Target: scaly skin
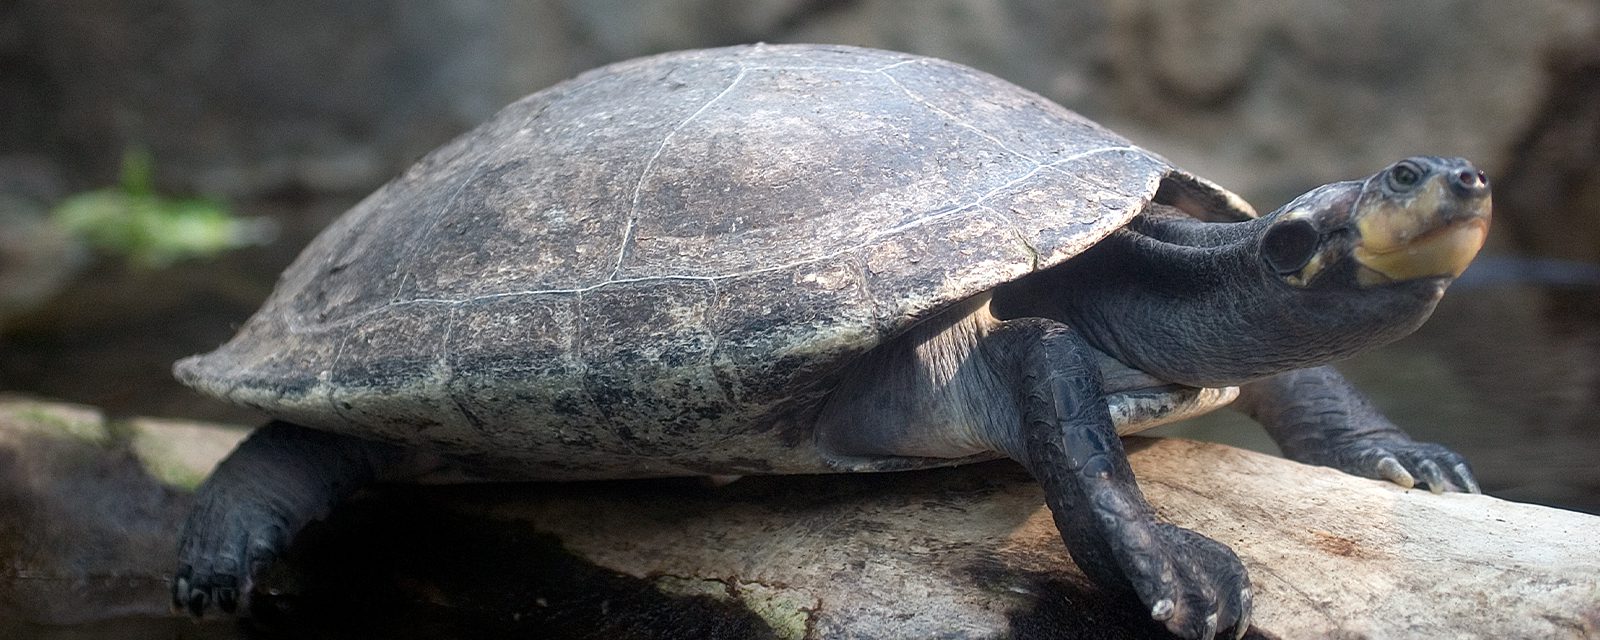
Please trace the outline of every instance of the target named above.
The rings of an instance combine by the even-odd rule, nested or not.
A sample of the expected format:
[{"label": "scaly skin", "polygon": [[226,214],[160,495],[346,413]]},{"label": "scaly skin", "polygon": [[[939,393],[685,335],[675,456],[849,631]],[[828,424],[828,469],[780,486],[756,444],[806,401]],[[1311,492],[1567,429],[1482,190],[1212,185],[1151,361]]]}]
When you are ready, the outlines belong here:
[{"label": "scaly skin", "polygon": [[996,434],[997,445],[1025,465],[1041,484],[1056,523],[1075,562],[1099,585],[1131,591],[1161,624],[1177,637],[1211,639],[1220,631],[1232,628],[1239,637],[1248,629],[1251,612],[1251,591],[1247,572],[1237,556],[1224,545],[1195,532],[1158,521],[1139,489],[1105,403],[1093,350],[1073,330],[1058,322],[1037,317],[1006,321],[981,344],[986,359],[1000,369],[1011,368],[1017,381],[1023,420],[1009,433]]},{"label": "scaly skin", "polygon": [[1479,486],[1462,456],[1438,444],[1416,442],[1375,409],[1368,398],[1348,382],[1331,365],[1287,372],[1243,386],[1236,407],[1263,425],[1288,458],[1301,462],[1331,467],[1357,476],[1388,480],[1408,488],[1420,482],[1435,494],[1447,491],[1480,493]]},{"label": "scaly skin", "polygon": [[[1440,447],[1416,443],[1382,417],[1326,363],[1410,334],[1429,315],[1449,282],[1481,244],[1488,217],[1488,189],[1480,173],[1464,160],[1418,157],[1361,181],[1325,185],[1258,220],[1223,226],[1182,218],[1143,216],[1062,266],[1035,273],[994,290],[992,313],[963,309],[931,334],[906,334],[936,347],[925,360],[906,342],[879,346],[878,354],[912,359],[844,384],[834,398],[880,399],[833,426],[868,425],[847,438],[829,438],[823,423],[819,440],[850,444],[848,455],[960,458],[998,450],[1019,461],[1039,480],[1068,550],[1089,577],[1107,588],[1128,590],[1177,637],[1210,639],[1230,627],[1241,637],[1249,625],[1251,596],[1247,572],[1232,551],[1214,540],[1157,520],[1138,488],[1105,403],[1096,350],[1162,380],[1196,386],[1246,384],[1244,409],[1266,425],[1291,457],[1410,485],[1419,479],[1435,491],[1478,488],[1460,457]],[[184,533],[173,604],[201,615],[213,602],[226,611],[239,607],[253,577],[300,528],[359,487],[399,465],[405,456],[396,448],[276,422],[259,431],[224,463],[203,489]]]},{"label": "scaly skin", "polygon": [[248,609],[254,578],[277,558],[301,528],[325,514],[336,504],[408,457],[397,447],[275,421],[254,431],[213,473],[199,489],[194,506],[180,534],[179,565],[172,587],[172,607],[200,617],[213,605],[225,612]]}]

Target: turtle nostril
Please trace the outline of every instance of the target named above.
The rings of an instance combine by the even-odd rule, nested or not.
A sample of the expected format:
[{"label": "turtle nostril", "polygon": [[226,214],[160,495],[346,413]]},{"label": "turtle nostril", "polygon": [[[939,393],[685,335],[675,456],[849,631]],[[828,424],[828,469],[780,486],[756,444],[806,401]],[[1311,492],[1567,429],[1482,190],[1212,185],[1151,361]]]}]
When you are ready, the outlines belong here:
[{"label": "turtle nostril", "polygon": [[1486,191],[1486,177],[1483,172],[1475,169],[1463,169],[1455,172],[1453,186],[1462,196],[1470,196],[1482,194]]}]

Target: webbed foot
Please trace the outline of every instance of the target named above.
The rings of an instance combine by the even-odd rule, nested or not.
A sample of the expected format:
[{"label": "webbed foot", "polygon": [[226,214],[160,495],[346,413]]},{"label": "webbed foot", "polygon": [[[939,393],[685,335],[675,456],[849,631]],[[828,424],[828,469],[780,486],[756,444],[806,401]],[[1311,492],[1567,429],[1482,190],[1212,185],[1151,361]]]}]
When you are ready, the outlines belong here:
[{"label": "webbed foot", "polygon": [[1421,485],[1434,493],[1453,492],[1482,493],[1464,457],[1441,445],[1414,441],[1402,434],[1382,434],[1331,443],[1317,451],[1308,453],[1303,461],[1332,467],[1354,475],[1390,481],[1407,488]]},{"label": "webbed foot", "polygon": [[1164,523],[1146,521],[1144,532],[1129,537],[1143,543],[1134,553],[1124,574],[1143,603],[1149,608],[1152,619],[1162,623],[1168,631],[1178,637],[1210,640],[1220,632],[1232,629],[1234,638],[1242,637],[1249,627],[1252,611],[1252,594],[1247,572],[1238,557],[1226,546],[1193,531]]},{"label": "webbed foot", "polygon": [[188,612],[191,616],[202,617],[213,605],[226,613],[247,611],[255,580],[281,553],[287,544],[290,523],[259,503],[239,505],[216,504],[215,498],[211,504],[199,504],[186,524],[180,540],[179,565],[172,584],[172,605],[175,610]]},{"label": "webbed foot", "polygon": [[195,505],[184,525],[179,542],[179,564],[172,583],[172,606],[199,618],[214,607],[226,613],[249,612],[249,598],[257,577],[283,552],[294,535],[310,522],[321,517],[335,504],[394,467],[404,457],[400,449],[390,445],[315,430],[276,421],[256,430],[218,466],[197,492]]},{"label": "webbed foot", "polygon": [[1334,368],[1325,366],[1292,371],[1242,386],[1238,406],[1267,429],[1287,457],[1300,462],[1332,467],[1353,475],[1390,481],[1409,489],[1420,484],[1436,494],[1448,491],[1482,493],[1464,457],[1440,445],[1415,441],[1376,410],[1368,398],[1349,383]]}]

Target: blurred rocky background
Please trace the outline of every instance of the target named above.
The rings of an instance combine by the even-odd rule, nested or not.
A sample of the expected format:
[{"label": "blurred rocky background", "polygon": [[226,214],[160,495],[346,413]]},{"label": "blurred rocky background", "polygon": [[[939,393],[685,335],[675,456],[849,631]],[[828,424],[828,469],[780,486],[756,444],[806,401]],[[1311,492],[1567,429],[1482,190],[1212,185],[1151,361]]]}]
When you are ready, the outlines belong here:
[{"label": "blurred rocky background", "polygon": [[[174,0],[0,0],[0,393],[0,561],[4,607],[76,628],[0,626],[0,635],[43,638],[236,637],[231,625],[192,625],[159,618],[171,533],[201,472],[171,460],[215,459],[237,435],[196,427],[186,419],[251,424],[259,418],[200,398],[171,380],[170,362],[223,342],[269,292],[278,273],[319,229],[416,158],[523,95],[604,63],[667,50],[754,42],[836,42],[909,51],[963,62],[1033,89],[1246,196],[1263,212],[1314,185],[1367,174],[1405,155],[1467,155],[1491,173],[1497,206],[1490,248],[1417,335],[1345,366],[1394,418],[1418,436],[1452,445],[1472,460],[1487,492],[1505,498],[1600,513],[1600,173],[1600,2],[1585,0],[1248,1],[1244,0],[455,0],[451,2]],[[1166,430],[1272,451],[1264,433],[1236,416],[1222,414]],[[384,562],[371,573],[409,589],[419,585]],[[17,394],[82,403],[80,408],[18,399]],[[200,452],[168,451],[163,442],[181,442]],[[108,616],[149,616],[87,625]]]},{"label": "blurred rocky background", "polygon": [[[1487,491],[1502,496],[1600,513],[1600,275],[1600,4],[1589,0],[1284,1],[1116,0],[590,0],[407,2],[282,0],[0,0],[0,389],[86,403],[113,413],[251,422],[256,418],[199,398],[171,381],[170,362],[221,343],[267,294],[281,268],[332,218],[431,148],[474,125],[514,99],[596,65],[660,51],[751,42],[834,42],[896,49],[961,61],[1042,93],[1243,194],[1264,211],[1315,184],[1364,175],[1409,154],[1464,155],[1486,168],[1494,180],[1497,208],[1490,253],[1417,336],[1349,365],[1396,418],[1414,432],[1458,448],[1475,463]],[[269,222],[275,233],[234,238],[205,253],[146,261],[62,222],[64,202],[120,185],[128,197],[200,198],[227,207],[231,222]],[[1255,428],[1225,417],[1187,429],[1271,450]],[[148,158],[146,183],[129,182],[129,157]]]}]

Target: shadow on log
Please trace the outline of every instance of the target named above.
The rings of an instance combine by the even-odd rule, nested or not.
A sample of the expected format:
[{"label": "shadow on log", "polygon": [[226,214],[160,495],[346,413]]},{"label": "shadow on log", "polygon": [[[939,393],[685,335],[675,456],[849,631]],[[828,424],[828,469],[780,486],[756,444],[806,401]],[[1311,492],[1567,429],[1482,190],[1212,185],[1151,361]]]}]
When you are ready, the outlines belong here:
[{"label": "shadow on log", "polygon": [[[562,484],[379,487],[310,528],[267,578],[252,621],[238,629],[165,618],[165,573],[172,564],[170,549],[186,494],[181,470],[214,465],[218,448],[158,444],[236,441],[238,431],[146,421],[107,426],[92,412],[78,418],[111,434],[105,438],[49,436],[59,405],[0,401],[0,497],[12,519],[0,540],[0,619],[52,624],[141,616],[152,637],[189,637],[424,638],[518,636],[593,638],[1160,638],[1138,607],[1095,589],[1071,565],[1032,481],[1016,465],[1000,462],[933,471],[851,476],[751,477],[717,488],[696,480]],[[1129,438],[1133,468],[1162,517],[1231,545],[1245,561],[1255,586],[1255,637],[1596,637],[1600,630],[1600,518],[1473,495],[1430,495],[1216,444]],[[100,521],[63,517],[77,500],[132,504],[129,495],[158,497],[146,507],[107,511]],[[44,634],[50,627],[12,623],[5,637],[102,637]]]}]

